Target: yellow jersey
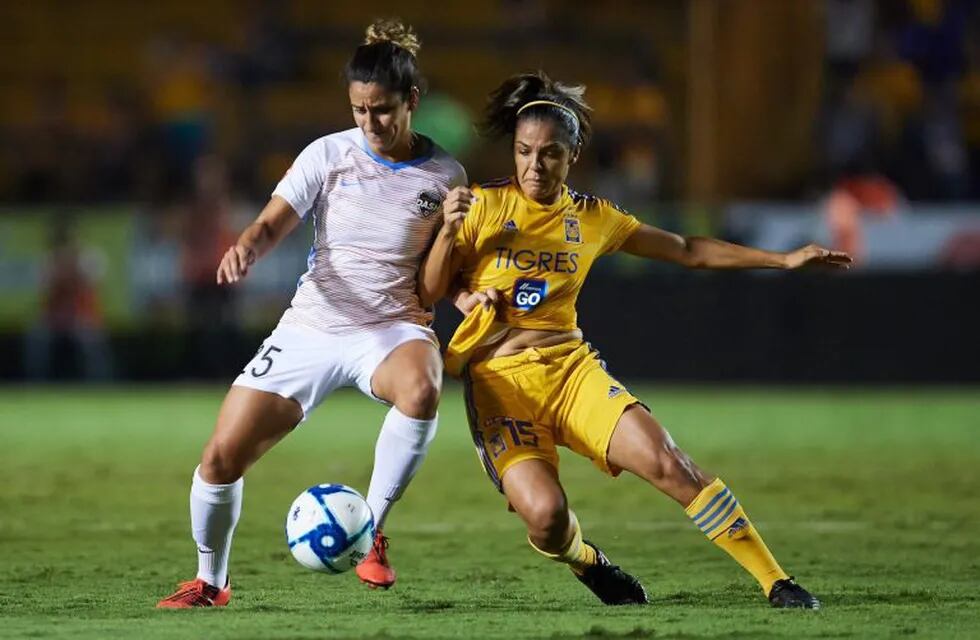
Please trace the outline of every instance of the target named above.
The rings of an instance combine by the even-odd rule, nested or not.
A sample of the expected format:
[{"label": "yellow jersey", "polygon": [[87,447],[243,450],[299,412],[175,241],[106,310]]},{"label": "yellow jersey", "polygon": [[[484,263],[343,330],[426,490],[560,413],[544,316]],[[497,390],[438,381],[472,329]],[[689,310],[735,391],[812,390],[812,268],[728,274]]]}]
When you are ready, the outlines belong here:
[{"label": "yellow jersey", "polygon": [[472,291],[496,288],[503,294],[504,302],[499,309],[486,311],[479,307],[469,314],[457,330],[447,348],[446,366],[451,375],[459,375],[473,351],[480,346],[494,342],[509,328],[569,331],[577,328],[576,302],[587,275],[596,259],[605,254],[616,251],[641,224],[635,217],[624,212],[607,200],[574,191],[565,186],[554,204],[544,205],[525,197],[513,177],[473,187],[475,200],[457,234],[454,251],[461,259],[461,284]]}]

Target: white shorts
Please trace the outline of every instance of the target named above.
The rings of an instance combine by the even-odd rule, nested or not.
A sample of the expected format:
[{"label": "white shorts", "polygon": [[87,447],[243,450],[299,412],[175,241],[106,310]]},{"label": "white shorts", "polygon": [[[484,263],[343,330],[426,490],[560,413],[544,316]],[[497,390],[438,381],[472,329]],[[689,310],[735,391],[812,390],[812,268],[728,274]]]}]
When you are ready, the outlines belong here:
[{"label": "white shorts", "polygon": [[438,348],[438,340],[430,328],[407,322],[400,322],[380,327],[366,329],[353,333],[331,334],[300,325],[280,323],[262,344],[259,350],[232,384],[273,393],[296,400],[302,407],[304,421],[315,407],[330,393],[341,386],[357,387],[364,394],[380,402],[385,402],[371,392],[371,379],[378,366],[395,348],[408,341],[417,340],[429,341]]}]

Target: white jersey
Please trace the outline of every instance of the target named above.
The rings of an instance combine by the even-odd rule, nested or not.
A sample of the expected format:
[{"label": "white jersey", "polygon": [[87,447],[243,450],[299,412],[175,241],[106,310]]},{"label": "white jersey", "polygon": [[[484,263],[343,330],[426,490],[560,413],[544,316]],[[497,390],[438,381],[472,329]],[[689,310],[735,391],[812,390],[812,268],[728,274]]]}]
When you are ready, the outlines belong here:
[{"label": "white jersey", "polygon": [[304,220],[312,211],[315,236],[306,271],[281,322],[306,326],[326,332],[339,333],[402,321],[423,324],[431,323],[431,314],[421,306],[416,290],[419,264],[441,219],[441,204],[450,188],[467,184],[463,166],[433,142],[428,153],[411,161],[392,163],[372,153],[360,129],[356,128],[318,138],[301,152],[272,194],[284,198]]}]

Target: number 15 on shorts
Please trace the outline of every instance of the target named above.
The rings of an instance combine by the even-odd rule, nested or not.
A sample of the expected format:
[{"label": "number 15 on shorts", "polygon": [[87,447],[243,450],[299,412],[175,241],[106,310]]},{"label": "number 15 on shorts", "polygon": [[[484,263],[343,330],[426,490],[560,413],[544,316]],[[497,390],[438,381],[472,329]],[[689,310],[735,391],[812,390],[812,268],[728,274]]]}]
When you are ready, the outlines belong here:
[{"label": "number 15 on shorts", "polygon": [[491,452],[495,459],[510,447],[519,447],[523,446],[538,447],[539,443],[538,435],[533,432],[533,423],[508,417],[494,417],[487,420],[485,424],[485,436]]}]

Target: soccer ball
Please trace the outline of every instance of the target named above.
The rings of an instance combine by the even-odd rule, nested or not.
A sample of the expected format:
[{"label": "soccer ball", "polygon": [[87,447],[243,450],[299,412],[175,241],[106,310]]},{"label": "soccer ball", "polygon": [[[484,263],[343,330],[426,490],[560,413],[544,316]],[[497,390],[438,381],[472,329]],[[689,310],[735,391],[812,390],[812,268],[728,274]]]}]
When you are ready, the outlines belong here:
[{"label": "soccer ball", "polygon": [[321,484],[309,488],[300,494],[293,502],[286,517],[285,530],[287,543],[293,556],[301,565],[315,571],[331,573],[342,573],[357,565],[371,549],[375,533],[374,519],[370,508],[364,499],[356,490],[341,484]]}]

